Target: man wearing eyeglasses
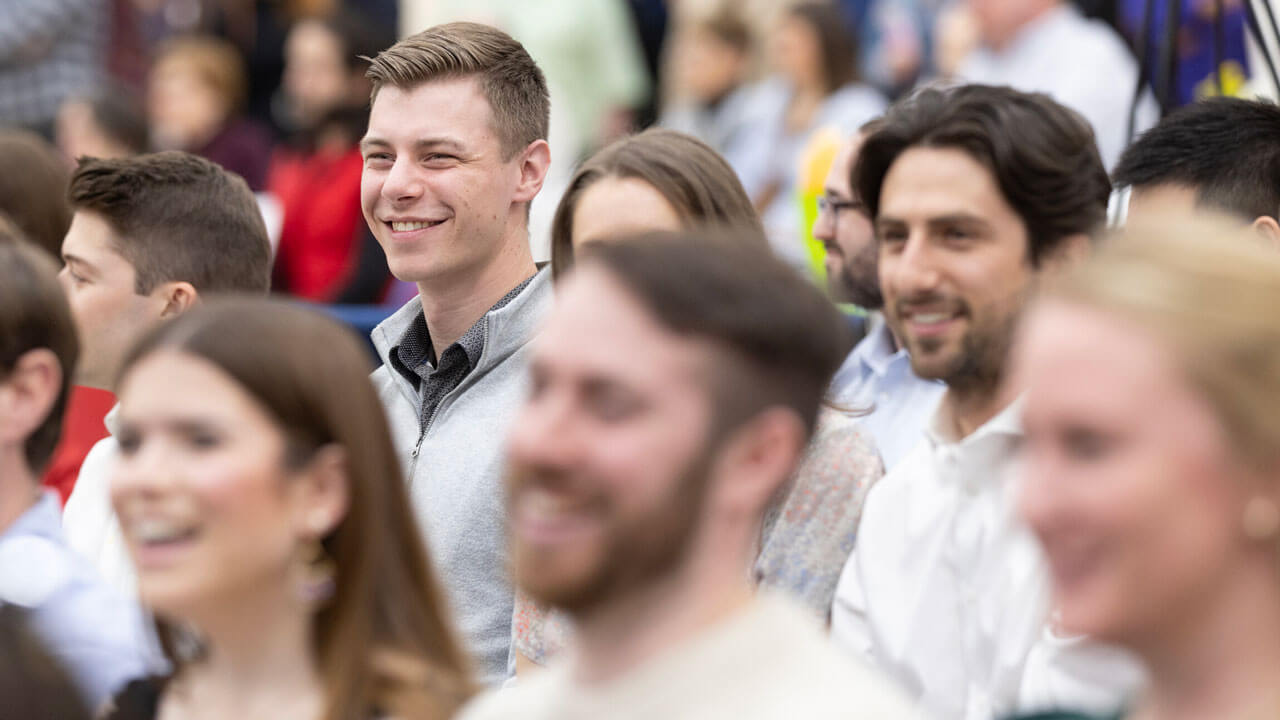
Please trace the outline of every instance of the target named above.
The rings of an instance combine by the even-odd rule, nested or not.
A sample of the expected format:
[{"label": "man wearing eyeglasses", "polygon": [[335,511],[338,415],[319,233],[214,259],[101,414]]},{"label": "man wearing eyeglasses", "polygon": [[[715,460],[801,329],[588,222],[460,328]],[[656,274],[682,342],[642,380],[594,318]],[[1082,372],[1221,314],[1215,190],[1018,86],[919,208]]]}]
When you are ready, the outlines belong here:
[{"label": "man wearing eyeglasses", "polygon": [[874,438],[888,470],[923,436],[924,425],[937,405],[946,385],[938,381],[921,379],[912,370],[909,357],[879,313],[883,303],[878,274],[878,250],[872,222],[860,200],[853,195],[851,176],[863,139],[878,128],[879,120],[874,120],[864,126],[841,147],[826,178],[812,235],[826,248],[825,267],[832,299],[856,305],[870,312],[869,332],[855,347],[833,379],[830,396],[840,404],[858,409],[870,409],[870,413],[858,419]]}]

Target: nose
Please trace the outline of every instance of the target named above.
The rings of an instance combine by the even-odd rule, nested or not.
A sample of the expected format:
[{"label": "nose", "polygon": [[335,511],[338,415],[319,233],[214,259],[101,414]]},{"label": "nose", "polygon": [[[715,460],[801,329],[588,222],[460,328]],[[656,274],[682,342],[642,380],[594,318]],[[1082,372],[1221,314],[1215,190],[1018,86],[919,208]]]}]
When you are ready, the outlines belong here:
[{"label": "nose", "polygon": [[530,399],[519,413],[508,437],[508,454],[512,463],[530,467],[561,469],[570,468],[580,462],[581,443],[571,399],[565,391],[545,392]]},{"label": "nose", "polygon": [[812,230],[812,234],[815,239],[829,242],[835,240],[835,224],[832,211],[826,204],[820,203],[817,215],[814,222]]},{"label": "nose", "polygon": [[1019,514],[1032,530],[1041,537],[1051,530],[1059,513],[1060,499],[1058,490],[1061,480],[1057,462],[1053,457],[1052,450],[1035,441],[1029,441],[1024,446],[1019,463],[1017,493],[1017,506]]},{"label": "nose", "polygon": [[132,496],[159,493],[174,482],[179,467],[160,441],[145,441],[127,452],[120,452],[110,479],[111,496],[115,503]]},{"label": "nose", "polygon": [[387,200],[396,204],[403,204],[411,201],[421,196],[423,191],[422,182],[410,158],[405,156],[399,156],[393,163],[382,184],[381,194]]},{"label": "nose", "polygon": [[899,252],[885,252],[885,247],[882,243],[879,261],[879,274],[882,288],[886,288],[896,296],[905,297],[936,290],[940,284],[941,276],[939,261],[935,250],[923,234],[912,232]]}]

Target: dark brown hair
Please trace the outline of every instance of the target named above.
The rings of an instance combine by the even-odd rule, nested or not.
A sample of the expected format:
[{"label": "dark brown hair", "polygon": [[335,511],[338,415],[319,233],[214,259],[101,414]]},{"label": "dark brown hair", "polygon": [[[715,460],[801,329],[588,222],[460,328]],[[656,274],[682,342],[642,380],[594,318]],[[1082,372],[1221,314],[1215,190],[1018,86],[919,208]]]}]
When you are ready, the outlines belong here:
[{"label": "dark brown hair", "polygon": [[795,5],[788,10],[788,16],[805,24],[813,34],[818,45],[826,92],[829,94],[859,79],[857,64],[857,48],[850,24],[839,7],[830,2],[806,1]]},{"label": "dark brown hair", "polygon": [[664,129],[650,129],[638,134],[616,141],[589,158],[575,173],[559,203],[551,228],[551,258],[553,274],[558,278],[572,266],[574,256],[573,237],[573,217],[582,194],[598,180],[611,177],[641,180],[653,187],[670,203],[687,229],[704,226],[736,228],[746,242],[765,248],[767,242],[761,222],[736,173],[718,153],[700,140],[680,132]]},{"label": "dark brown hair", "polygon": [[[321,541],[336,567],[334,596],[314,615],[313,630],[319,670],[327,692],[327,720],[366,720],[376,713],[396,717],[448,718],[471,693],[466,659],[446,617],[445,604],[414,518],[382,406],[369,380],[367,351],[350,332],[319,312],[281,302],[252,298],[213,300],[165,324],[142,340],[127,357],[121,379],[142,359],[158,351],[179,351],[214,364],[263,405],[285,436],[289,464],[306,464],[324,446],[337,445],[346,452],[348,511],[336,528]],[[163,620],[159,626],[170,658],[180,672],[182,660],[174,650],[175,632]]]},{"label": "dark brown hair", "polygon": [[582,253],[582,267],[599,266],[621,282],[670,332],[711,341],[720,351],[711,379],[718,432],[731,430],[768,407],[782,406],[794,411],[812,434],[821,402],[831,378],[853,345],[851,327],[823,294],[764,247],[746,244],[718,233],[685,233],[653,233],[616,242],[590,244]]},{"label": "dark brown hair", "polygon": [[404,39],[372,58],[367,75],[373,83],[372,99],[376,100],[379,91],[384,84],[408,90],[431,81],[477,76],[493,116],[494,128],[500,140],[505,157],[509,159],[535,141],[547,138],[550,118],[550,100],[545,77],[522,45],[505,32],[486,25],[466,22],[456,22],[433,27]]},{"label": "dark brown hair", "polygon": [[23,355],[33,350],[44,348],[53,352],[59,363],[62,375],[58,397],[45,420],[26,440],[24,449],[27,463],[34,472],[40,473],[51,457],[58,443],[69,390],[79,352],[79,344],[69,305],[57,278],[57,265],[49,256],[23,239],[8,222],[0,222],[0,380],[6,379]]},{"label": "dark brown hair", "polygon": [[29,239],[56,257],[60,257],[62,241],[70,225],[72,212],[65,195],[70,172],[57,150],[45,140],[31,132],[18,130],[1,130],[0,135],[0,166],[7,170],[0,174],[0,208]]},{"label": "dark brown hair", "polygon": [[910,147],[957,148],[991,171],[1006,201],[1022,219],[1029,240],[1028,257],[1034,267],[1066,237],[1096,232],[1103,224],[1111,187],[1090,126],[1083,117],[1042,94],[1020,92],[1007,87],[968,85],[947,90],[925,89],[892,107],[884,118],[883,126],[866,138],[852,176],[853,185],[872,218],[878,217],[883,180],[898,157]]},{"label": "dark brown hair", "polygon": [[17,605],[0,603],[0,698],[4,698],[3,718],[56,718],[60,720],[89,720],[92,716],[70,674],[35,635],[32,612]]},{"label": "dark brown hair", "polygon": [[270,285],[271,251],[265,225],[255,199],[244,180],[207,160],[185,152],[168,151],[117,159],[82,158],[70,181],[69,197],[74,210],[98,213],[110,224],[116,236],[117,250],[136,270],[136,292],[146,294],[162,282],[189,281],[200,292],[266,292]]}]

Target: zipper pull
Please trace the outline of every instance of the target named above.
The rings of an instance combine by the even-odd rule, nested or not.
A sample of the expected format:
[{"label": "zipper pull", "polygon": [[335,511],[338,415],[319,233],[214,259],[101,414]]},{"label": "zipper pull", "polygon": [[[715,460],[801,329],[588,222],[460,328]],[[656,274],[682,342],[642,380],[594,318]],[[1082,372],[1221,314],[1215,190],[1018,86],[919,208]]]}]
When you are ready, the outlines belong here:
[{"label": "zipper pull", "polygon": [[411,452],[411,457],[416,459],[419,454],[421,446],[425,437],[425,432],[424,434],[420,434],[419,438],[415,446]]}]

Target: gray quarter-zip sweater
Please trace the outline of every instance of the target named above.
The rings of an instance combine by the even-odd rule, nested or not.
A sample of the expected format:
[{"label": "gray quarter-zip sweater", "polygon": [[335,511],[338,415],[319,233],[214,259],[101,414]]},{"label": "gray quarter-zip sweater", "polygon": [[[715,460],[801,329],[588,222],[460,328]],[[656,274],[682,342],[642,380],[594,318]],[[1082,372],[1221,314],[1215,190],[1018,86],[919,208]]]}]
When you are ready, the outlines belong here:
[{"label": "gray quarter-zip sweater", "polygon": [[420,299],[416,297],[373,330],[372,339],[382,363],[371,378],[386,409],[393,437],[408,479],[411,500],[436,573],[442,585],[457,629],[472,655],[480,682],[493,686],[514,673],[514,657],[510,650],[513,592],[507,571],[503,474],[505,470],[505,438],[510,424],[526,395],[529,343],[551,304],[550,274],[544,269],[510,302],[487,313],[481,320],[484,342],[477,364],[456,387],[441,398],[433,413],[423,419],[421,393],[411,380],[391,367],[390,354],[422,311]]}]

